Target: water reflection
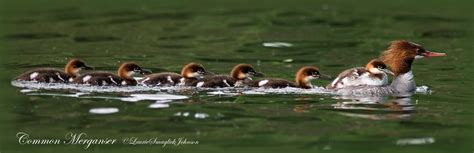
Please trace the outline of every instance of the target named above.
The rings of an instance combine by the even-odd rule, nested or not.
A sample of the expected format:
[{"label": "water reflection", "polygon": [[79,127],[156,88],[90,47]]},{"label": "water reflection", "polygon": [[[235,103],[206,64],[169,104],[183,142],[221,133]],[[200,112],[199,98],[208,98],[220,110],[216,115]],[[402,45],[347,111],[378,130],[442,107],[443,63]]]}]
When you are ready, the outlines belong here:
[{"label": "water reflection", "polygon": [[396,144],[399,145],[418,145],[427,144],[431,144],[435,142],[435,138],[431,137],[425,137],[421,138],[414,138],[400,139],[396,141]]},{"label": "water reflection", "polygon": [[205,119],[209,117],[210,117],[210,115],[206,113],[200,112],[194,112],[196,113],[190,112],[178,112],[174,114],[174,116],[181,117],[189,117],[197,119]]},{"label": "water reflection", "polygon": [[[150,101],[155,102],[148,105],[149,109],[165,109],[171,107],[171,102],[181,101],[187,99],[191,101],[202,98],[207,98],[212,99],[218,103],[235,103],[235,98],[243,96],[262,95],[270,96],[275,95],[312,95],[333,96],[332,99],[327,99],[321,96],[317,101],[312,98],[296,98],[295,101],[315,101],[322,102],[335,100],[340,102],[332,102],[328,104],[312,103],[298,104],[293,108],[293,112],[298,113],[307,113],[314,109],[335,111],[335,113],[343,116],[368,119],[373,120],[403,120],[411,118],[415,110],[411,97],[364,97],[336,96],[329,91],[321,87],[315,87],[311,89],[290,88],[292,87],[276,89],[256,88],[199,88],[173,87],[148,87],[144,86],[126,87],[97,87],[91,86],[48,84],[17,82],[12,82],[14,86],[26,88],[20,91],[27,95],[44,96],[71,97],[85,99],[95,99],[118,100],[128,102]],[[191,115],[198,119],[207,118],[209,115],[197,113],[183,112],[178,112],[175,116],[187,117]],[[419,86],[415,92],[429,95],[432,91],[426,86]],[[275,101],[266,101],[263,103],[270,103]],[[251,103],[256,103],[256,100]]]},{"label": "water reflection", "polygon": [[386,97],[334,97],[336,98],[349,99],[352,101],[345,101],[330,105],[332,106],[331,110],[341,111],[338,114],[345,116],[358,118],[362,118],[376,120],[393,120],[406,119],[410,118],[415,111],[415,107],[412,103],[411,97],[396,97],[392,98]]},{"label": "water reflection", "polygon": [[111,108],[93,108],[89,110],[89,113],[94,114],[111,114],[119,112],[119,109],[118,108],[114,108],[110,107]]}]

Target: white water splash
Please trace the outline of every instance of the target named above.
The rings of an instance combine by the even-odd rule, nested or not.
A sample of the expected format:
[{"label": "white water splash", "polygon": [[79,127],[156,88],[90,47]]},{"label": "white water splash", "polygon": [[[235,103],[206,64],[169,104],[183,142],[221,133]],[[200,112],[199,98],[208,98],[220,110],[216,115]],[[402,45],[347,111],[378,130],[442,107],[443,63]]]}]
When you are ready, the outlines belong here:
[{"label": "white water splash", "polygon": [[427,144],[431,144],[435,142],[435,139],[432,137],[426,137],[422,138],[417,138],[401,139],[396,141],[396,144],[399,145],[418,145]]},{"label": "white water splash", "polygon": [[154,108],[156,109],[161,108],[168,108],[170,105],[167,103],[154,103],[150,105],[149,104],[148,108]]},{"label": "white water splash", "polygon": [[211,115],[204,113],[195,113],[194,118],[200,119],[204,119],[209,117]]},{"label": "white water splash", "polygon": [[89,113],[96,114],[111,114],[119,112],[119,109],[117,108],[109,107],[106,107],[102,108],[93,108],[89,110]]},{"label": "white water splash", "polygon": [[[86,93],[133,93],[154,91],[163,92],[192,93],[196,93],[202,91],[206,91],[208,95],[217,95],[236,96],[244,94],[251,95],[262,94],[324,94],[339,95],[338,93],[324,88],[316,86],[310,89],[292,88],[294,87],[280,88],[275,89],[269,88],[207,88],[185,87],[181,86],[163,87],[137,86],[96,86],[77,84],[49,83],[42,83],[27,81],[12,81],[11,85],[22,88],[26,88],[21,90],[22,93],[34,93],[43,90],[71,90]],[[161,100],[168,99],[161,96],[155,95],[142,95],[132,94],[132,97],[119,98],[120,100],[133,102],[143,100]],[[420,86],[416,88],[416,93],[429,94],[432,92],[427,86]],[[366,97],[368,96],[364,94],[355,94]],[[172,101],[177,97],[173,97]],[[177,99],[183,99],[182,97]]]},{"label": "white water splash", "polygon": [[23,89],[19,91],[22,93],[26,93],[38,91],[39,90],[31,89]]},{"label": "white water splash", "polygon": [[427,86],[423,85],[421,86],[417,86],[416,89],[416,93],[427,94],[431,94],[432,92],[432,90]]},{"label": "white water splash", "polygon": [[293,45],[294,44],[283,42],[265,42],[261,44],[265,47],[279,48],[286,47],[292,47]]},{"label": "white water splash", "polygon": [[45,96],[51,96],[66,97],[77,97],[75,98],[82,97],[80,96],[91,94],[89,93],[83,93],[79,92],[79,93],[70,94],[56,93],[28,93],[27,95]]},{"label": "white water splash", "polygon": [[191,90],[194,88],[192,87],[183,87],[179,86],[171,87],[160,87],[138,86],[95,86],[80,84],[75,84],[53,83],[41,83],[29,81],[12,81],[11,84],[16,87],[25,88],[32,90],[72,90],[84,92],[108,93],[113,93],[122,92],[129,93],[147,91],[174,91]]},{"label": "white water splash", "polygon": [[197,119],[205,119],[209,117],[210,117],[210,115],[206,113],[201,112],[197,112],[193,114],[189,112],[178,112],[174,114],[174,116],[185,117],[193,117]]},{"label": "white water splash", "polygon": [[274,88],[276,89],[270,88],[255,88],[242,92],[244,94],[332,94],[332,92],[322,87],[314,87],[310,89],[295,88],[291,87],[288,87],[284,88]]}]

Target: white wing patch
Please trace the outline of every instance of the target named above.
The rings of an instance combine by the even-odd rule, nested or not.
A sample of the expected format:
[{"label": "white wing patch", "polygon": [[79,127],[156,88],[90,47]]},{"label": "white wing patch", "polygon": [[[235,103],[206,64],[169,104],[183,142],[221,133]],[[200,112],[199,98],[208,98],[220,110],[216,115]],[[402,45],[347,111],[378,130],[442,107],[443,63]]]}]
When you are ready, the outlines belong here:
[{"label": "white wing patch", "polygon": [[185,78],[184,77],[180,79],[180,84],[179,82],[178,86],[184,86],[185,84]]},{"label": "white wing patch", "polygon": [[141,83],[145,83],[147,81],[151,79],[148,77],[147,77],[145,78],[141,81]]},{"label": "white wing patch", "polygon": [[336,83],[341,79],[341,77],[337,77],[331,84],[332,87],[336,87]]},{"label": "white wing patch", "polygon": [[59,73],[55,73],[58,77],[59,79],[65,82],[66,80],[63,79]]},{"label": "white wing patch", "polygon": [[202,87],[204,84],[204,82],[198,82],[196,86],[197,87]]},{"label": "white wing patch", "polygon": [[239,80],[235,82],[234,87],[239,87],[244,86],[244,84],[242,80]]},{"label": "white wing patch", "polygon": [[39,74],[38,72],[35,72],[30,74],[30,79],[32,79],[32,80],[36,78]]},{"label": "white wing patch", "polygon": [[172,76],[167,76],[167,80],[172,84],[174,84],[174,82],[171,77]]},{"label": "white wing patch", "polygon": [[84,77],[83,77],[82,81],[84,82],[88,82],[92,77],[93,76],[88,75]]},{"label": "white wing patch", "polygon": [[258,86],[261,86],[259,87],[263,86],[269,82],[269,80],[263,80],[258,82]]},{"label": "white wing patch", "polygon": [[223,82],[226,86],[231,87],[230,84],[227,83],[227,80],[224,79]]},{"label": "white wing patch", "polygon": [[109,84],[104,80],[102,82],[102,86],[103,85],[105,86]]},{"label": "white wing patch", "polygon": [[[112,76],[108,76],[112,83],[113,82],[113,83],[118,85],[118,83],[113,78]],[[122,82],[123,85],[126,85],[126,82],[124,81]],[[124,84],[125,83],[125,84]]]}]

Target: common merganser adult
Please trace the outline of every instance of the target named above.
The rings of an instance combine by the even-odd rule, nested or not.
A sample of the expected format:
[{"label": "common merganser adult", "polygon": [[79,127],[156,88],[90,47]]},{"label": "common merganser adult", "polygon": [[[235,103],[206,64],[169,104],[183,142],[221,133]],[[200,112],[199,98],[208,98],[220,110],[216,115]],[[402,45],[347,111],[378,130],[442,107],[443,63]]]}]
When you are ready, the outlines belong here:
[{"label": "common merganser adult", "polygon": [[365,96],[369,95],[374,96],[386,96],[407,97],[413,95],[416,89],[416,85],[413,74],[411,68],[412,64],[414,60],[426,57],[448,56],[444,53],[439,53],[426,50],[421,46],[417,44],[404,40],[398,40],[396,41],[392,41],[388,49],[382,53],[381,58],[382,61],[389,66],[394,74],[394,79],[390,85],[381,87],[367,86],[360,86],[343,88],[335,90],[336,94],[345,95],[357,95]]}]

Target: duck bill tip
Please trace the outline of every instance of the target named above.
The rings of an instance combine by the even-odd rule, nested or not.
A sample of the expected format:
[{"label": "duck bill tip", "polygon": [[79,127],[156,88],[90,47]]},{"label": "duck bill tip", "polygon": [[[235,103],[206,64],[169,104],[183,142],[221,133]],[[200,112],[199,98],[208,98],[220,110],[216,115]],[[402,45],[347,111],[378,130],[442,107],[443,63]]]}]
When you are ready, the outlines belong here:
[{"label": "duck bill tip", "polygon": [[258,77],[264,77],[265,75],[264,74],[260,72],[256,72],[253,76]]},{"label": "duck bill tip", "polygon": [[86,66],[82,68],[85,70],[94,70],[94,68],[92,67]]},{"label": "duck bill tip", "polygon": [[434,52],[430,51],[425,51],[427,52],[423,53],[423,56],[428,57],[436,57],[447,56],[447,54],[445,53]]},{"label": "duck bill tip", "polygon": [[326,80],[330,80],[333,78],[331,76],[324,74],[320,74],[319,79]]},{"label": "duck bill tip", "polygon": [[152,74],[152,71],[147,69],[143,69],[141,72],[141,74],[146,75]]}]

